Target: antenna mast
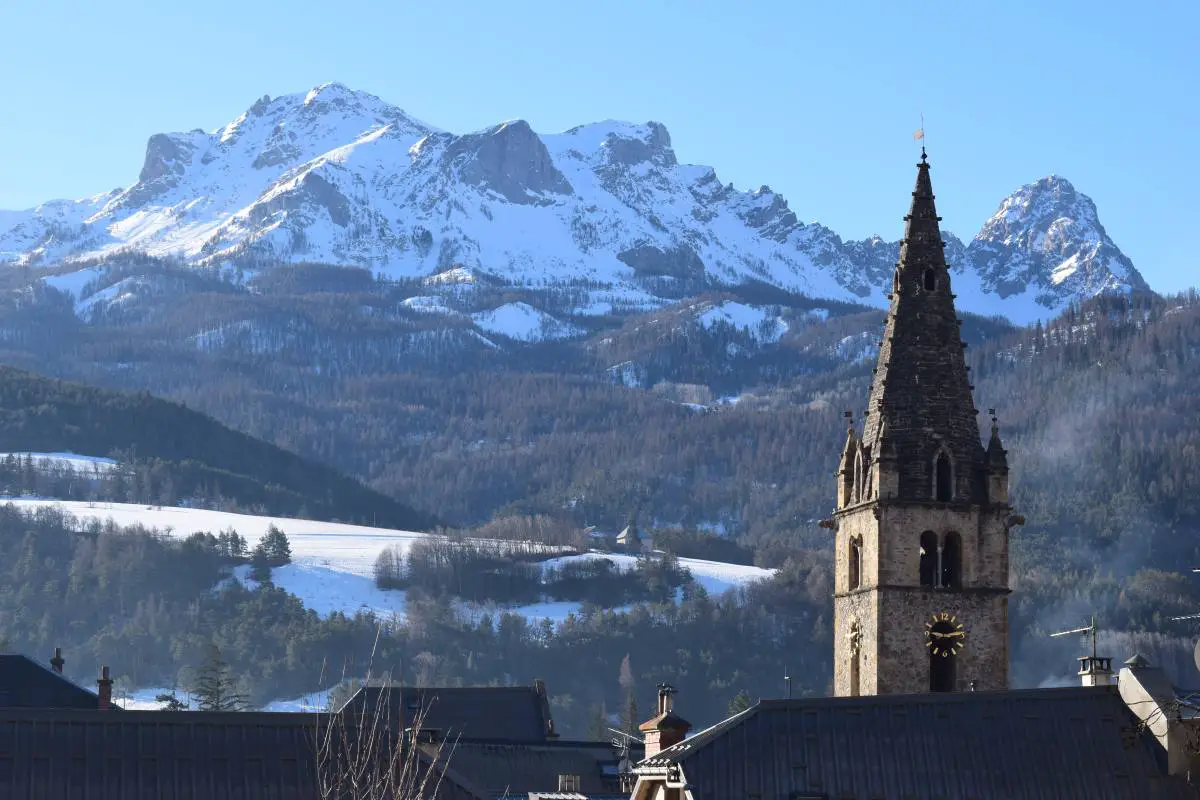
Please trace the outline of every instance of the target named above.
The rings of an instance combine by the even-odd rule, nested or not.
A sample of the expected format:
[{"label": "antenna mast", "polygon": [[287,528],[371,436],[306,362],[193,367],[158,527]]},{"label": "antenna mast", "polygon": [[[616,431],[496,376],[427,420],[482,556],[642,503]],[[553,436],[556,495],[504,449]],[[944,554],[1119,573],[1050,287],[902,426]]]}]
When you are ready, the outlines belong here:
[{"label": "antenna mast", "polygon": [[[1172,617],[1169,619],[1172,621],[1188,621],[1200,619],[1200,613],[1194,614]],[[1191,571],[1194,573],[1200,573],[1200,567],[1193,567]]]},{"label": "antenna mast", "polygon": [[1059,637],[1074,634],[1085,634],[1085,636],[1090,636],[1092,649],[1092,657],[1094,660],[1097,656],[1097,640],[1096,615],[1092,614],[1089,626],[1048,634],[1052,637]]}]

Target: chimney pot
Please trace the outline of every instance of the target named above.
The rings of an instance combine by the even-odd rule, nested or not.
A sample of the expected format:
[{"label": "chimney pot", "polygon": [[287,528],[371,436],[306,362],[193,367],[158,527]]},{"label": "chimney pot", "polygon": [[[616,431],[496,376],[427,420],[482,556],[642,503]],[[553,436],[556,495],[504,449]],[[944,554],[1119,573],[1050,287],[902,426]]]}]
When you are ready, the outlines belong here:
[{"label": "chimney pot", "polygon": [[106,711],[112,708],[112,686],[113,682],[110,677],[109,666],[102,666],[101,675],[97,681],[98,689],[98,706],[100,711]]},{"label": "chimney pot", "polygon": [[62,674],[65,662],[62,656],[62,652],[60,647],[56,647],[54,651],[54,655],[50,662],[52,668],[57,674]]}]

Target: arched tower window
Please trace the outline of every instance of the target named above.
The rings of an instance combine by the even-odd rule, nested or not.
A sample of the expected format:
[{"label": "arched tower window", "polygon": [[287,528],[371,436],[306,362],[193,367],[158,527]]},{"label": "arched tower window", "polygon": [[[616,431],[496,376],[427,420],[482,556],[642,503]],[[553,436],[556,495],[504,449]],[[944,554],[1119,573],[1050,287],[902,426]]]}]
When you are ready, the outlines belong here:
[{"label": "arched tower window", "polygon": [[921,534],[920,541],[919,582],[922,587],[934,587],[937,575],[938,541],[937,535],[931,531],[926,531]]},{"label": "arched tower window", "polygon": [[856,452],[854,463],[853,480],[853,498],[856,500],[862,500],[862,495],[863,469],[861,449]]},{"label": "arched tower window", "polygon": [[935,292],[937,288],[937,282],[934,270],[928,268],[923,271],[923,285],[926,292]]},{"label": "arched tower window", "polygon": [[898,292],[900,288],[900,271],[897,267],[894,272],[893,283],[893,291]]},{"label": "arched tower window", "polygon": [[960,534],[951,532],[946,535],[941,554],[941,576],[940,587],[948,589],[957,589],[961,587],[962,546]]},{"label": "arched tower window", "polygon": [[862,547],[861,540],[852,537],[849,542],[848,560],[849,576],[848,587],[850,591],[859,588],[861,584],[862,560]]},{"label": "arched tower window", "polygon": [[953,473],[951,461],[947,453],[943,450],[938,455],[935,461],[935,499],[939,502],[950,502],[953,498]]},{"label": "arched tower window", "polygon": [[873,492],[873,485],[871,467],[871,447],[864,447],[862,451],[862,495],[864,499],[870,499]]}]

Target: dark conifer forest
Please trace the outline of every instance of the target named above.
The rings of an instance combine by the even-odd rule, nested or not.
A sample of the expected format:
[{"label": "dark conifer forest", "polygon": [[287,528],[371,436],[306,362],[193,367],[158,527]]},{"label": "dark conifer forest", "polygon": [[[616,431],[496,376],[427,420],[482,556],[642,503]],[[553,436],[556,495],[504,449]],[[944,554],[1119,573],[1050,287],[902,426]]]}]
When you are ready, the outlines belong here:
[{"label": "dark conifer forest", "polygon": [[[140,686],[184,681],[214,643],[252,701],[301,695],[374,668],[400,680],[447,684],[547,680],[561,730],[579,736],[620,715],[630,693],[620,678],[624,659],[638,707],[650,708],[654,684],[667,679],[680,689],[678,706],[697,726],[715,722],[736,702],[781,695],[787,673],[796,693],[825,693],[831,676],[831,544],[818,523],[833,507],[833,472],[844,435],[843,409],[862,413],[882,312],[846,306],[816,317],[810,300],[745,286],[736,297],[776,305],[791,327],[779,344],[763,344],[739,329],[688,325],[685,302],[653,314],[579,321],[590,333],[577,340],[478,348],[454,325],[434,324],[399,305],[420,288],[314,267],[261,271],[253,293],[212,275],[155,262],[127,266],[175,288],[128,310],[81,321],[69,301],[46,289],[34,303],[3,308],[0,361],[96,386],[153,393],[108,395],[7,370],[0,381],[0,430],[5,450],[63,450],[118,456],[140,468],[138,503],[202,496],[231,507],[428,529],[438,523],[477,535],[502,528],[504,520],[544,518],[547,543],[580,548],[585,525],[617,531],[632,514],[673,554],[778,567],[776,578],[716,599],[674,570],[647,570],[627,580],[590,575],[595,602],[566,574],[557,590],[586,602],[580,615],[555,628],[501,612],[464,618],[453,604],[481,590],[429,563],[382,565],[381,576],[410,593],[406,621],[316,615],[266,581],[252,590],[223,578],[241,562],[205,540],[177,544],[146,532],[84,531],[53,515],[0,515],[0,538],[7,588],[0,595],[0,628],[10,648],[41,654],[63,645],[78,676],[90,680],[101,662]],[[1013,532],[1011,617],[1013,682],[1032,687],[1070,677],[1081,643],[1047,636],[1099,614],[1102,646],[1116,659],[1140,650],[1186,685],[1199,680],[1192,656],[1198,629],[1170,618],[1200,611],[1200,499],[1200,298],[1190,296],[1101,298],[1048,323],[1018,330],[999,320],[966,317],[963,328],[979,408],[996,408],[1012,468],[1013,503],[1027,523]],[[521,563],[505,563],[491,591],[516,603],[546,590]],[[254,331],[200,348],[197,333],[249,320]],[[495,284],[480,296],[533,299],[531,291]],[[31,306],[51,332],[28,335]],[[12,490],[29,488],[7,472]]]}]

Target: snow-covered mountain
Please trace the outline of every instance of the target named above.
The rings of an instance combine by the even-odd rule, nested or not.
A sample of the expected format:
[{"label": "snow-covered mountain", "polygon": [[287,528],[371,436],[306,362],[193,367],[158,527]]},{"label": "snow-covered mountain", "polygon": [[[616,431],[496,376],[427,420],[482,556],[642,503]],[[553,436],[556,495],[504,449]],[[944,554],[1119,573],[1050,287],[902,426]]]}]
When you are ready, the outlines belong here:
[{"label": "snow-covered mountain", "polygon": [[[331,82],[303,94],[260,99],[238,118],[216,131],[153,135],[138,180],[128,188],[76,201],[53,201],[28,211],[0,212],[0,261],[39,264],[98,257],[133,250],[207,265],[265,259],[359,265],[391,277],[424,277],[471,270],[526,286],[577,286],[584,290],[579,314],[651,308],[702,289],[759,281],[818,298],[881,305],[899,244],[881,238],[847,242],[822,224],[800,222],[783,197],[765,186],[745,193],[719,181],[713,168],[678,164],[665,126],[610,121],[581,126],[560,134],[539,135],[520,119],[462,136],[441,131],[371,95]],[[947,250],[962,308],[1024,322],[1052,315],[1068,302],[1102,293],[1147,289],[1142,277],[1104,232],[1091,201],[1057,176],[1024,186],[1007,199],[968,245],[947,233]]]}]

